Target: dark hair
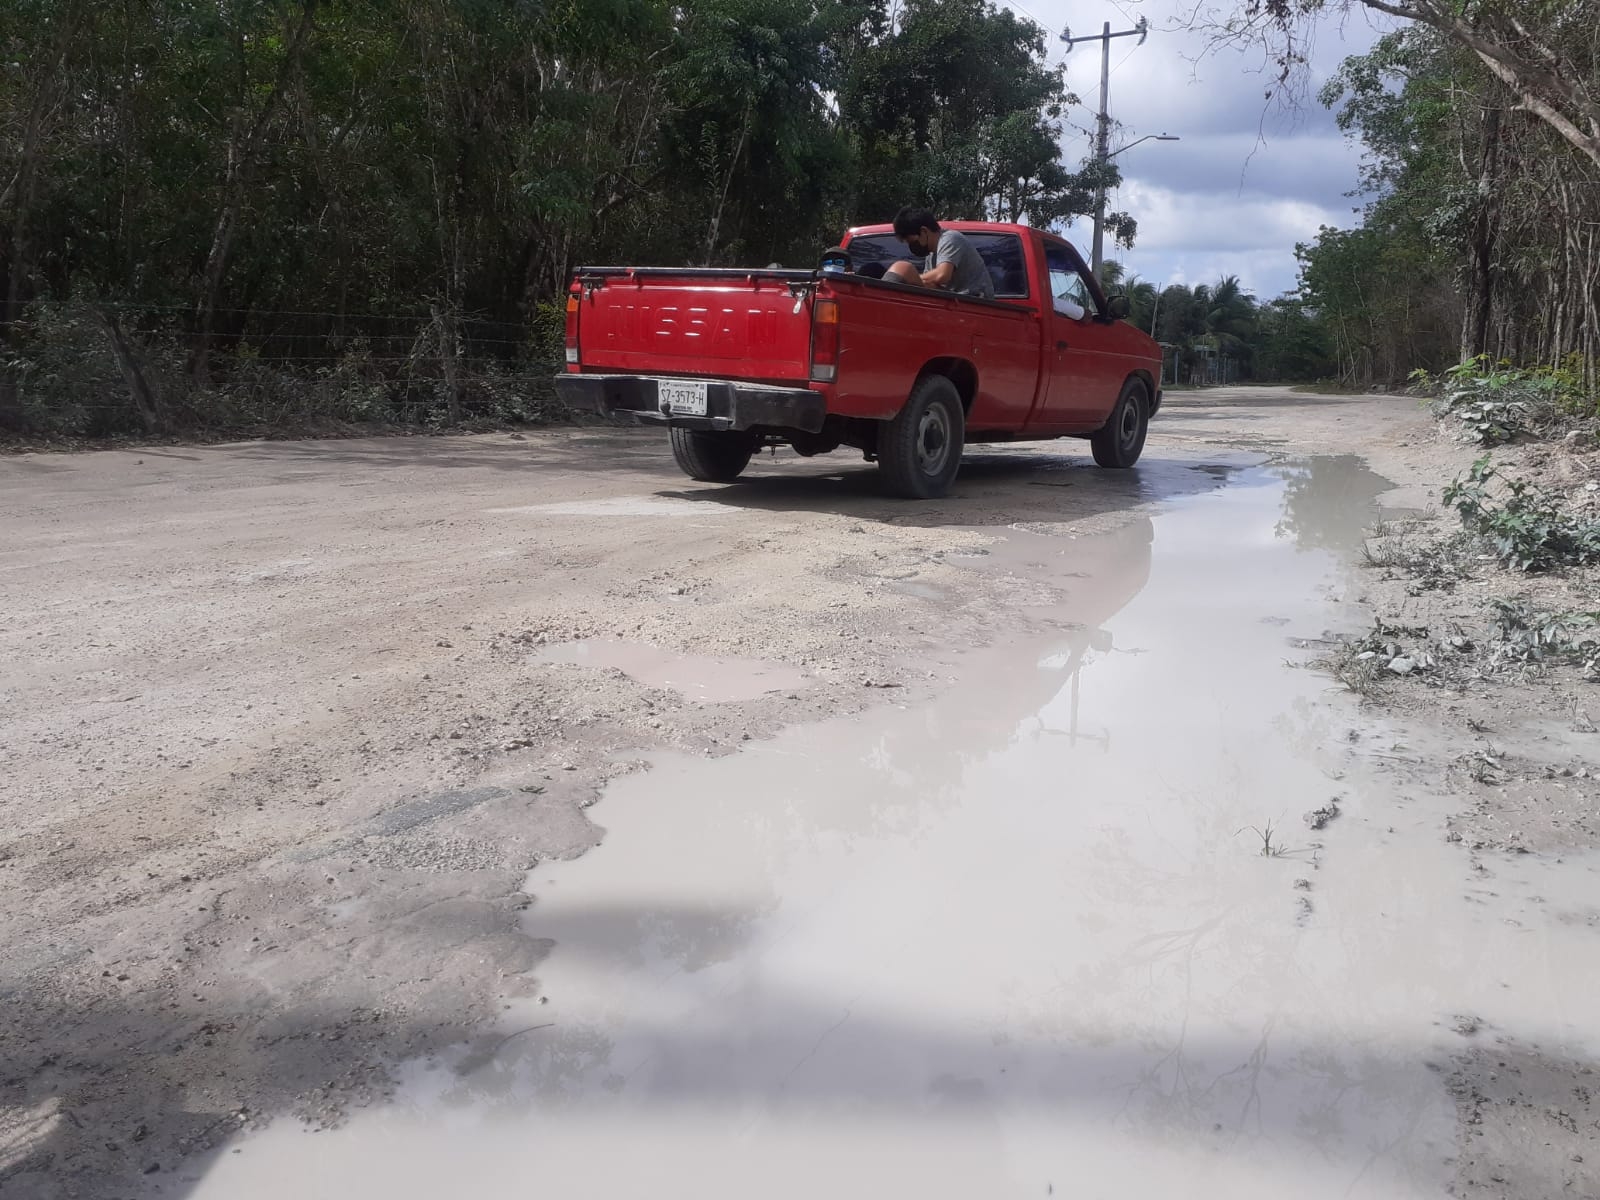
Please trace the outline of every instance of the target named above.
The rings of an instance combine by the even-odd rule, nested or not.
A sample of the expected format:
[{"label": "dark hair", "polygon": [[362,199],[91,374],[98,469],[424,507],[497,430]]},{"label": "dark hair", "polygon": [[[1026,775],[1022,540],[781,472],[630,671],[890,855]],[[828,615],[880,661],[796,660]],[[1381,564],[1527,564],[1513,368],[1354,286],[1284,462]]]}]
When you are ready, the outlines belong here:
[{"label": "dark hair", "polygon": [[846,273],[853,270],[853,261],[849,251],[841,246],[834,246],[825,251],[821,257],[821,264],[825,264],[832,259],[842,259]]},{"label": "dark hair", "polygon": [[901,209],[893,218],[893,231],[895,236],[903,239],[925,228],[939,234],[941,228],[938,221],[928,209],[908,206]]}]

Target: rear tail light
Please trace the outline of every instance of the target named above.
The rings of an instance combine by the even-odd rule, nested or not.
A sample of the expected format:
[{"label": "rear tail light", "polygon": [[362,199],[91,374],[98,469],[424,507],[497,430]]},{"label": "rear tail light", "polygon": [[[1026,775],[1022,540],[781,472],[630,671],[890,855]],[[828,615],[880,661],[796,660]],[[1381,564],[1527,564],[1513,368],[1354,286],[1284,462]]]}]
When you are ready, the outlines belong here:
[{"label": "rear tail light", "polygon": [[570,365],[577,365],[580,360],[578,341],[578,332],[580,303],[577,294],[569,294],[566,305],[565,318],[565,362]]},{"label": "rear tail light", "polygon": [[830,299],[817,299],[813,306],[811,361],[811,379],[822,382],[831,382],[836,378],[839,347],[839,314],[837,301]]}]

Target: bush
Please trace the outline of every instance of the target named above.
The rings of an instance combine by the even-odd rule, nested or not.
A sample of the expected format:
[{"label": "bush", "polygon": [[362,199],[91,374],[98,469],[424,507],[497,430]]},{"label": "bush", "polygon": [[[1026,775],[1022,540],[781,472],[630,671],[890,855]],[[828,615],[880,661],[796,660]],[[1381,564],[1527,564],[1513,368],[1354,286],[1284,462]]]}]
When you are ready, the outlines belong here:
[{"label": "bush", "polygon": [[1494,662],[1541,663],[1563,662],[1579,664],[1588,676],[1600,675],[1600,612],[1577,612],[1555,613],[1535,608],[1524,600],[1492,600],[1494,635],[1491,648]]},{"label": "bush", "polygon": [[1414,389],[1433,396],[1436,412],[1460,421],[1475,442],[1489,447],[1527,434],[1553,431],[1570,418],[1592,416],[1596,411],[1596,399],[1584,389],[1580,362],[1570,358],[1558,368],[1517,369],[1507,361],[1494,362],[1485,355],[1454,366],[1435,378],[1424,371],[1413,372],[1411,379]]},{"label": "bush", "polygon": [[[459,405],[453,410],[446,389],[436,330],[424,317],[377,317],[370,322],[379,332],[339,334],[313,328],[304,335],[270,331],[258,340],[220,338],[210,357],[209,384],[198,388],[186,366],[188,336],[169,319],[117,308],[119,329],[154,398],[156,433],[288,433],[376,425],[446,428],[457,416],[464,425],[544,424],[570,417],[555,395],[551,378],[562,369],[565,301],[539,304],[528,327],[477,326],[455,366]],[[107,325],[90,302],[32,304],[14,342],[0,345],[0,430],[26,437],[93,437],[150,431],[113,352]]]},{"label": "bush", "polygon": [[139,423],[127,399],[127,390],[101,327],[88,305],[43,306],[30,313],[25,338],[12,348],[0,352],[0,365],[7,402],[0,416],[0,425],[18,432],[64,437],[136,429]]},{"label": "bush", "polygon": [[[1474,463],[1466,479],[1457,478],[1443,492],[1443,502],[1456,510],[1466,531],[1488,540],[1502,564],[1526,572],[1600,561],[1600,524],[1565,510],[1558,494],[1523,480],[1511,480],[1497,474],[1486,455]],[[1498,490],[1491,490],[1490,483],[1499,480]]]}]

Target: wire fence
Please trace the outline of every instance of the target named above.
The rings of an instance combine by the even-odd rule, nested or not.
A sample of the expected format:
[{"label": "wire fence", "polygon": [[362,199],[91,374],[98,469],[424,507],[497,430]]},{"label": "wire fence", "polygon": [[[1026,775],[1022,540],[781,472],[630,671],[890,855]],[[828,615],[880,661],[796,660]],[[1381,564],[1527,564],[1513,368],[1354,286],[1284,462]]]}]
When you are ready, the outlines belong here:
[{"label": "wire fence", "polygon": [[558,307],[542,306],[525,325],[432,306],[397,312],[236,309],[213,309],[209,331],[202,334],[192,308],[157,304],[45,300],[30,303],[0,338],[0,434],[91,436],[136,432],[270,432],[346,426],[396,425],[435,428],[471,422],[548,423],[568,415],[554,395],[553,378],[562,367],[562,313]]}]

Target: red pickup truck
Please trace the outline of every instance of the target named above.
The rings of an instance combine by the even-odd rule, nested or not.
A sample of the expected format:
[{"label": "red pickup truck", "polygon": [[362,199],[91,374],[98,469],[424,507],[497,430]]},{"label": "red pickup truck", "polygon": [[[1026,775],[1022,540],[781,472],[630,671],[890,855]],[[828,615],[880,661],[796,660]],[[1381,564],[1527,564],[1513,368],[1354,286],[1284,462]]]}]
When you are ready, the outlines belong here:
[{"label": "red pickup truck", "polygon": [[1052,233],[1017,225],[957,221],[944,224],[967,235],[990,268],[996,298],[987,300],[875,278],[884,265],[910,257],[887,225],[852,229],[847,241],[854,273],[775,269],[589,267],[576,271],[566,306],[566,372],[555,380],[558,396],[571,406],[668,426],[675,460],[695,480],[735,480],[762,445],[783,443],[807,457],[850,445],[878,464],[888,492],[917,499],[944,495],[954,481],[965,443],[1088,437],[1097,464],[1129,468],[1141,454],[1149,419],[1160,407],[1161,354],[1153,339],[1125,322],[1127,299],[1106,296],[1073,247]]}]

